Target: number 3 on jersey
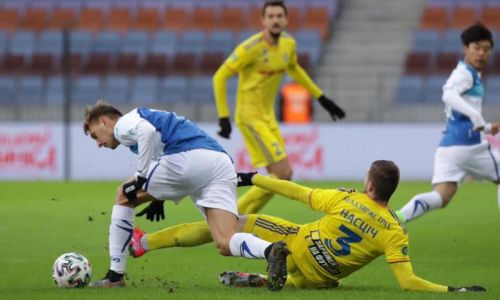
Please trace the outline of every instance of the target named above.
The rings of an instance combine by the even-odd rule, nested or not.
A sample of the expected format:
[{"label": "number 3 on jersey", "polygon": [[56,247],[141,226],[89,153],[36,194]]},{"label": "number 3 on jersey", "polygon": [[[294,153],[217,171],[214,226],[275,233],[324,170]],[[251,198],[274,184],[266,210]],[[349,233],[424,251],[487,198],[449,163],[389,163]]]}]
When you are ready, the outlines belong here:
[{"label": "number 3 on jersey", "polygon": [[350,244],[353,243],[359,243],[362,239],[362,237],[358,235],[354,232],[344,225],[341,225],[338,229],[348,236],[343,236],[336,239],[336,242],[340,245],[341,249],[336,249],[333,245],[332,240],[329,239],[325,240],[325,243],[328,248],[332,251],[334,255],[339,256],[345,256],[350,254],[351,252]]}]

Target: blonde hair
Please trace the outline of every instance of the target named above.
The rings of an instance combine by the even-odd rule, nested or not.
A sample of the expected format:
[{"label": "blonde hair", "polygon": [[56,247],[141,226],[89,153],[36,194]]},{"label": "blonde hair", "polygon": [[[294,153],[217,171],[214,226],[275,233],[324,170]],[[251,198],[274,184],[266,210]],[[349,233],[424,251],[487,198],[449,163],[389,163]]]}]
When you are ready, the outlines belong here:
[{"label": "blonde hair", "polygon": [[112,118],[118,118],[122,116],[122,113],[116,108],[108,104],[104,100],[100,99],[93,105],[87,106],[85,110],[84,118],[83,131],[87,136],[89,132],[89,125],[98,120],[102,116],[106,115]]}]

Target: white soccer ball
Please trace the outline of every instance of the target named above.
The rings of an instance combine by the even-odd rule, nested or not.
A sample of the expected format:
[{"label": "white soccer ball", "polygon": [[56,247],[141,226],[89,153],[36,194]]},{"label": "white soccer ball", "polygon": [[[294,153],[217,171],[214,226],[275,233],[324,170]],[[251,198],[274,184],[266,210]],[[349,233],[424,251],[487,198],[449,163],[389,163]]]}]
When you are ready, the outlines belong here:
[{"label": "white soccer ball", "polygon": [[66,253],[57,258],[53,265],[52,270],[52,276],[57,286],[61,288],[79,288],[87,286],[89,283],[91,278],[92,272],[91,266],[87,258],[78,253],[72,252],[70,253]]}]

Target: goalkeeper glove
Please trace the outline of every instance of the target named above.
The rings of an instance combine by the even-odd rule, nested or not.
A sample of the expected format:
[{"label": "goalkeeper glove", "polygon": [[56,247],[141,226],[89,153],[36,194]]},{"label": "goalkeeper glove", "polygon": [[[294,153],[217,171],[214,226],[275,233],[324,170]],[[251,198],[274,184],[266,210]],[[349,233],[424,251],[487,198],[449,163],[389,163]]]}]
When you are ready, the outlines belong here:
[{"label": "goalkeeper glove", "polygon": [[122,190],[123,195],[127,198],[129,202],[134,203],[137,199],[137,193],[142,187],[147,180],[144,177],[138,176],[135,180],[128,182],[123,185]]},{"label": "goalkeeper glove", "polygon": [[321,95],[318,99],[321,105],[324,109],[328,111],[334,122],[345,117],[345,113],[343,109],[336,105],[333,100],[330,99],[323,95]]},{"label": "goalkeeper glove", "polygon": [[255,172],[251,172],[249,173],[237,173],[237,185],[238,187],[245,186],[249,186],[253,185],[252,180],[253,176],[259,173]]},{"label": "goalkeeper glove", "polygon": [[229,117],[222,117],[224,118],[220,118],[219,121],[220,131],[217,133],[222,137],[228,139],[230,138],[231,129],[231,125]]},{"label": "goalkeeper glove", "polygon": [[486,291],[486,289],[480,286],[459,287],[457,288],[455,288],[450,286],[448,288],[448,292],[482,292]]},{"label": "goalkeeper glove", "polygon": [[164,201],[160,201],[154,200],[144,209],[135,215],[138,217],[142,216],[146,213],[146,218],[152,222],[156,219],[157,222],[165,219],[164,208]]}]

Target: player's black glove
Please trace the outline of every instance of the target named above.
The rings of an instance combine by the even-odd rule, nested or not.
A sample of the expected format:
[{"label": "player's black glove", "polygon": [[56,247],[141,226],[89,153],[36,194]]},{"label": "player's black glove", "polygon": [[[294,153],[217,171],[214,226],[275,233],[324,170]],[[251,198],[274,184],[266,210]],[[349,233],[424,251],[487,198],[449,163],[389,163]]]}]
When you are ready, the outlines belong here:
[{"label": "player's black glove", "polygon": [[257,172],[243,173],[239,173],[238,171],[237,176],[237,185],[238,187],[245,186],[249,186],[253,185],[252,180],[253,176],[257,174]]},{"label": "player's black glove", "polygon": [[128,200],[130,202],[135,202],[137,199],[137,193],[147,181],[146,178],[138,176],[135,180],[125,183],[122,188],[122,191],[124,195]]},{"label": "player's black glove", "polygon": [[328,111],[334,121],[337,121],[338,119],[342,119],[345,117],[345,113],[343,109],[336,105],[333,100],[330,99],[323,95],[321,95],[318,99],[321,105],[324,109]]},{"label": "player's black glove", "polygon": [[154,200],[148,206],[138,213],[135,215],[138,217],[142,216],[146,213],[146,218],[152,222],[156,219],[157,222],[165,219],[164,206],[164,201],[160,201]]},{"label": "player's black glove", "polygon": [[459,287],[457,288],[455,288],[450,286],[448,288],[448,292],[482,292],[486,291],[486,289],[480,286]]},{"label": "player's black glove", "polygon": [[230,134],[232,130],[231,127],[231,125],[229,117],[222,117],[224,118],[220,118],[219,121],[220,131],[217,133],[222,137],[228,139],[230,138]]}]

